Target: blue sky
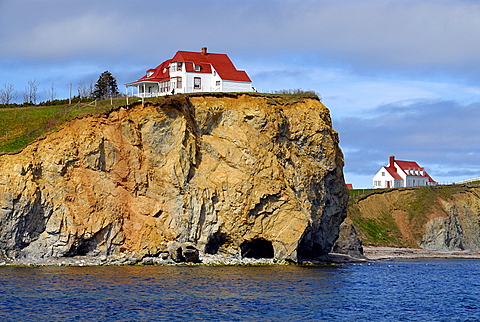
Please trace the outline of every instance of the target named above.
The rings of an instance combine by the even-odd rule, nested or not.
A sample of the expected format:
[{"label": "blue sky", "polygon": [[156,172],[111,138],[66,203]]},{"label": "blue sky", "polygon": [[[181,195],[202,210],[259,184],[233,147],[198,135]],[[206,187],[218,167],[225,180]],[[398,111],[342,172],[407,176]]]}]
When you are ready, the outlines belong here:
[{"label": "blue sky", "polygon": [[397,159],[418,161],[436,181],[446,183],[480,176],[480,41],[480,2],[468,0],[409,0],[397,1],[370,0],[316,1],[272,0],[136,1],[114,0],[0,0],[0,88],[5,83],[14,84],[19,102],[29,81],[36,79],[41,101],[46,99],[46,93],[53,83],[59,98],[67,98],[71,83],[75,92],[79,83],[97,79],[103,71],[108,70],[116,77],[119,85],[138,79],[145,71],[172,57],[177,50],[199,51],[205,45],[211,52],[227,53],[238,68],[246,70],[252,79],[255,87],[264,91],[299,88],[318,92],[331,112],[334,128],[338,130],[345,159],[345,178],[357,188],[371,187],[371,178],[394,154]]}]

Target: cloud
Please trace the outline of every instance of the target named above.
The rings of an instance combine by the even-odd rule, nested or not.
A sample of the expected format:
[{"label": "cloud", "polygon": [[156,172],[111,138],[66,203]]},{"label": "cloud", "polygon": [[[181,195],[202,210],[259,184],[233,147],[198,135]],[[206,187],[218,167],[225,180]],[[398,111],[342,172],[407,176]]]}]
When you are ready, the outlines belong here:
[{"label": "cloud", "polygon": [[340,134],[341,145],[345,154],[346,164],[346,171],[359,175],[373,175],[379,168],[388,162],[388,156],[394,155],[399,159],[418,161],[433,177],[460,176],[464,179],[480,175],[480,128],[477,123],[480,118],[480,102],[462,105],[454,101],[421,101],[413,103],[406,103],[402,102],[380,106],[372,112],[371,117],[349,117],[337,120],[336,129]]},{"label": "cloud", "polygon": [[205,45],[217,51],[239,52],[251,56],[286,52],[290,53],[309,52],[322,59],[346,63],[360,69],[369,66],[403,69],[430,66],[441,68],[463,68],[480,60],[480,21],[480,4],[473,1],[395,1],[391,0],[381,1],[292,1],[216,1],[208,0],[200,2],[180,0],[173,2],[144,1],[131,3],[127,1],[32,1],[21,0],[4,5],[1,26],[8,29],[0,43],[9,55],[56,56],[95,53],[100,56],[115,54],[120,48],[124,54],[141,56],[147,48],[149,53],[172,53],[178,49],[195,50]]},{"label": "cloud", "polygon": [[[70,56],[77,57],[88,54],[92,55],[95,53],[107,53],[111,55],[113,51],[119,50],[123,45],[121,35],[126,33],[127,29],[126,26],[118,23],[119,18],[114,15],[98,14],[87,14],[73,17],[68,16],[58,20],[49,20],[43,21],[33,27],[30,31],[11,36],[16,38],[14,42],[15,46],[10,47],[9,52],[12,54],[32,56],[37,59],[44,58],[51,60]],[[117,31],[112,34],[112,30]]]}]

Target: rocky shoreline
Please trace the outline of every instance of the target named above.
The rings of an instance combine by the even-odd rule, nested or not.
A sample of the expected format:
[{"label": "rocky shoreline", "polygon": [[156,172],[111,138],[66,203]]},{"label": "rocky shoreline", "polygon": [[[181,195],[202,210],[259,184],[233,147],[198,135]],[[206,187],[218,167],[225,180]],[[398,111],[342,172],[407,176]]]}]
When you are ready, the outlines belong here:
[{"label": "rocky shoreline", "polygon": [[[285,261],[276,261],[271,258],[244,258],[233,255],[228,256],[222,255],[200,255],[198,262],[178,262],[168,258],[144,256],[136,253],[123,253],[118,255],[104,256],[85,256],[63,257],[53,257],[37,259],[31,259],[0,260],[0,266],[110,266],[145,265],[172,265],[183,266],[187,265],[226,266],[281,265],[288,265],[292,263]],[[354,262],[362,262],[386,260],[401,259],[480,259],[480,251],[437,251],[421,249],[388,247],[379,247],[363,246],[364,258],[358,258],[343,254],[335,253],[330,253],[323,261],[311,261],[300,263],[298,265],[315,265],[336,264]]]}]

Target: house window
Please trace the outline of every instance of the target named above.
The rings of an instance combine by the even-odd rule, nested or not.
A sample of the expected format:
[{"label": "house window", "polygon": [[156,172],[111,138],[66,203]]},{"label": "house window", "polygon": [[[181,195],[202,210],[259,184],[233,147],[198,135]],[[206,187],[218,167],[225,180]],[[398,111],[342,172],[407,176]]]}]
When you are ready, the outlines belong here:
[{"label": "house window", "polygon": [[382,176],[385,176],[385,172],[382,172]]},{"label": "house window", "polygon": [[176,67],[174,63],[173,62],[170,66],[170,72],[175,72],[176,70],[176,68],[174,67]]},{"label": "house window", "polygon": [[201,78],[199,77],[194,77],[194,89],[200,89],[201,87]]},{"label": "house window", "polygon": [[213,74],[215,77],[217,75],[216,71],[214,71]]},{"label": "house window", "polygon": [[183,63],[182,62],[178,62],[177,65],[177,71],[182,71],[182,65]]},{"label": "house window", "polygon": [[177,88],[180,89],[182,88],[182,79],[183,78],[179,77],[177,79]]},{"label": "house window", "polygon": [[196,71],[200,71],[201,70],[201,66],[196,64],[195,63],[194,70]]},{"label": "house window", "polygon": [[148,71],[147,73],[147,77],[150,77],[153,73],[153,71]]},{"label": "house window", "polygon": [[216,81],[216,86],[220,86],[220,81]]}]

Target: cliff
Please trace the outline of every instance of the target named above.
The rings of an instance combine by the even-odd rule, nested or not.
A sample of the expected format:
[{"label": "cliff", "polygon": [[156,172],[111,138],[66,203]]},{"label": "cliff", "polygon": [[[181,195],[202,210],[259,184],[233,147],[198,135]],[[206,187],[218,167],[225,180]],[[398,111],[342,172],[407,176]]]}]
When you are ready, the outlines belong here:
[{"label": "cliff", "polygon": [[456,186],[447,186],[395,189],[375,192],[359,197],[351,202],[348,209],[348,216],[352,219],[360,237],[365,245],[380,246],[422,248],[430,250],[441,251],[466,250],[480,250],[480,187],[476,186],[458,185]]},{"label": "cliff", "polygon": [[0,255],[7,259],[32,261],[36,259],[81,256],[111,256],[123,254],[168,258],[178,261],[198,261],[205,253],[246,258],[270,258],[297,262],[321,258],[330,251],[346,213],[347,197],[342,171],[343,157],[338,145],[338,135],[332,128],[328,109],[315,99],[305,98],[291,102],[286,99],[249,95],[231,95],[219,97],[205,96],[163,98],[143,106],[139,103],[117,109],[99,117],[87,117],[71,121],[58,130],[31,144],[18,154],[0,156]]}]

